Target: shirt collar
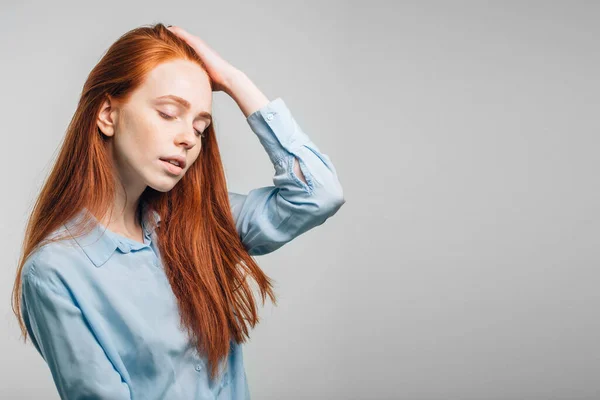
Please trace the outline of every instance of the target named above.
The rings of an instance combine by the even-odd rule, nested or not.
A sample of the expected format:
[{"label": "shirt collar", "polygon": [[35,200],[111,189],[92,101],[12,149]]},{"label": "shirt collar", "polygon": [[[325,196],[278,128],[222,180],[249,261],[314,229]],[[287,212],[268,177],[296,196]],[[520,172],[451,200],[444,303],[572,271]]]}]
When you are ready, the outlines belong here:
[{"label": "shirt collar", "polygon": [[70,233],[74,233],[74,226],[88,213],[94,222],[92,230],[87,234],[74,239],[88,257],[96,267],[102,266],[112,255],[117,248],[124,253],[128,253],[132,250],[136,250],[148,246],[151,241],[151,236],[155,229],[154,225],[148,223],[147,218],[153,218],[157,227],[160,226],[161,219],[159,214],[152,208],[148,214],[146,206],[142,206],[142,225],[144,233],[144,244],[131,240],[122,240],[127,239],[109,230],[97,220],[89,210],[85,207],[72,218],[63,225]]}]

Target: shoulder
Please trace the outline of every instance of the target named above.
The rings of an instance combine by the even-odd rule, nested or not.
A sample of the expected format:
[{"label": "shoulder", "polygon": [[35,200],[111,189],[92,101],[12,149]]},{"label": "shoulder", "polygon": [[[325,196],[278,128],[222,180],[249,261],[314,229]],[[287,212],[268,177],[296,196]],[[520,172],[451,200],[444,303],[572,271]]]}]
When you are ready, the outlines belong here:
[{"label": "shoulder", "polygon": [[85,260],[79,247],[74,239],[67,234],[64,227],[55,230],[51,236],[54,237],[58,235],[62,236],[67,235],[64,239],[47,243],[37,248],[26,258],[21,274],[22,280],[25,282],[33,281],[37,283],[45,283],[55,285],[60,285],[64,277],[73,273]]}]

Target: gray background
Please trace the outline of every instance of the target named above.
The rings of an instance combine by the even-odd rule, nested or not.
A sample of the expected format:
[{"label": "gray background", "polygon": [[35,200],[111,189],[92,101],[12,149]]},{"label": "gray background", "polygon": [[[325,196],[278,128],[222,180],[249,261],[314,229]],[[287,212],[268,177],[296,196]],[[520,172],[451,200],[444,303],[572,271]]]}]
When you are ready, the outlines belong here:
[{"label": "gray background", "polygon": [[[260,312],[263,320],[244,349],[250,389],[254,399],[600,399],[599,247],[600,197],[598,174],[600,62],[598,51],[600,9],[599,2],[373,2],[198,1],[4,2],[0,10],[2,170],[2,241],[0,353],[0,399],[58,399],[48,369],[29,341],[24,347],[10,309],[10,297],[25,218],[55,156],[87,74],[112,42],[134,26],[158,22],[180,26],[203,38],[225,58],[248,75],[270,99],[282,96],[307,134],[335,163],[347,202],[333,218],[258,262],[277,283],[280,307],[265,306]],[[242,192],[272,183],[273,166],[232,99],[219,92],[214,96],[214,109],[230,190]]]}]

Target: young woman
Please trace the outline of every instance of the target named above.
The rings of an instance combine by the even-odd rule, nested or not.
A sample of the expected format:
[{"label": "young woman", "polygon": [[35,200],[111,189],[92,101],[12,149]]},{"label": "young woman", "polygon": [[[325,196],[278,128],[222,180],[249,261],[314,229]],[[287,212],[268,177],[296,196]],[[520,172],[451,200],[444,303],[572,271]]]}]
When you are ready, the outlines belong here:
[{"label": "young woman", "polygon": [[[303,132],[281,98],[269,101],[244,73],[229,64],[199,38],[178,27],[158,25],[131,30],[116,41],[90,73],[55,164],[35,204],[27,228],[13,294],[13,307],[26,342],[27,334],[48,365],[62,399],[249,399],[241,345],[259,319],[249,278],[255,281],[264,303],[267,294],[276,305],[271,282],[252,257],[272,252],[335,214],[345,202],[333,163]],[[235,100],[275,167],[274,186],[256,188],[245,195],[228,191],[211,116],[212,91],[224,91]]]}]

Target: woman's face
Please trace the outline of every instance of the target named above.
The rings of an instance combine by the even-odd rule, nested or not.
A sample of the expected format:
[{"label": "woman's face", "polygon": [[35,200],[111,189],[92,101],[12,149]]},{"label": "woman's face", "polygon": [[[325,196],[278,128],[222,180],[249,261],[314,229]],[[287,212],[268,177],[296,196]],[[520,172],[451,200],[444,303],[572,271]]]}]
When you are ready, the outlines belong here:
[{"label": "woman's face", "polygon": [[[114,138],[109,143],[116,171],[125,186],[139,194],[148,186],[162,192],[171,190],[196,160],[201,150],[202,136],[211,122],[212,92],[208,75],[201,67],[194,63],[184,60],[174,60],[159,65],[149,73],[147,79],[131,96],[127,103],[105,103],[98,117],[98,125],[105,134]],[[163,159],[181,156],[185,163],[182,169]],[[189,102],[189,108],[180,102]],[[176,97],[183,99],[178,102]]]}]

